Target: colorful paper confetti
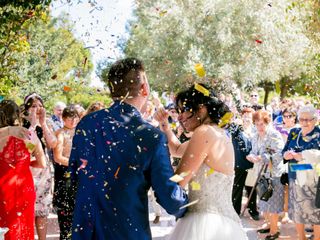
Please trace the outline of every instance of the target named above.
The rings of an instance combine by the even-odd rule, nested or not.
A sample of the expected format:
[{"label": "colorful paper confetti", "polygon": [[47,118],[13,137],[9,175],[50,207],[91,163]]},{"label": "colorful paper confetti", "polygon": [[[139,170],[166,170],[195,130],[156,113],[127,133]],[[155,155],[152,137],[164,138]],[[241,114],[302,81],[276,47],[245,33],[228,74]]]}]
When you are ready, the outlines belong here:
[{"label": "colorful paper confetti", "polygon": [[182,209],[190,206],[195,204],[199,202],[199,199],[195,200],[187,204],[180,207],[179,209]]},{"label": "colorful paper confetti", "polygon": [[201,186],[198,182],[192,181],[190,184],[191,187],[193,191],[197,191],[201,190]]},{"label": "colorful paper confetti", "polygon": [[204,87],[197,83],[195,83],[194,87],[197,91],[201,92],[204,96],[210,96],[210,91]]},{"label": "colorful paper confetti", "polygon": [[205,70],[202,64],[200,63],[196,63],[194,67],[196,72],[199,77],[204,77],[206,74]]}]

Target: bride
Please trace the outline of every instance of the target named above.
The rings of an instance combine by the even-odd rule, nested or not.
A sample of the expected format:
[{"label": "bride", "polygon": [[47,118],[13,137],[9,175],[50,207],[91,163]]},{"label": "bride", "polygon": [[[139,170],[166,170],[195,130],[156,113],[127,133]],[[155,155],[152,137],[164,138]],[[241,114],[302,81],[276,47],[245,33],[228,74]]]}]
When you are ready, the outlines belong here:
[{"label": "bride", "polygon": [[187,132],[193,132],[191,139],[187,142],[181,144],[174,134],[170,129],[168,122],[168,113],[163,109],[159,109],[155,115],[155,119],[159,121],[161,130],[167,135],[169,148],[172,157],[178,157],[182,158],[176,172],[179,176],[174,177],[180,177],[179,184],[183,187],[189,186],[189,204],[188,211],[184,217],[179,220],[174,230],[168,239],[177,240],[209,240],[248,239],[241,225],[240,219],[234,209],[232,203],[232,190],[234,174],[234,153],[231,139],[222,127],[228,122],[232,116],[231,112],[225,104],[216,98],[212,90],[205,85],[196,83],[189,89],[178,94],[176,98],[176,104],[179,115],[179,120]]}]

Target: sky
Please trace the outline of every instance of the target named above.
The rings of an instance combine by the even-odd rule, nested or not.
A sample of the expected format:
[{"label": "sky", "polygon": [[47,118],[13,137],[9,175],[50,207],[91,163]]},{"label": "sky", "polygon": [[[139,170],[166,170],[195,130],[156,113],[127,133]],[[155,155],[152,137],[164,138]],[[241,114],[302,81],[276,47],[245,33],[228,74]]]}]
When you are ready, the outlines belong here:
[{"label": "sky", "polygon": [[[73,32],[76,38],[82,40],[87,48],[89,48],[92,54],[92,59],[96,69],[98,62],[107,59],[113,61],[121,57],[122,53],[117,46],[118,39],[127,39],[129,35],[125,28],[128,20],[132,19],[132,12],[135,6],[134,4],[134,0],[53,0],[51,7],[51,12],[52,16],[58,16],[63,12],[67,14],[70,21],[74,26],[74,30]],[[101,87],[103,84],[93,72],[91,85]]]}]

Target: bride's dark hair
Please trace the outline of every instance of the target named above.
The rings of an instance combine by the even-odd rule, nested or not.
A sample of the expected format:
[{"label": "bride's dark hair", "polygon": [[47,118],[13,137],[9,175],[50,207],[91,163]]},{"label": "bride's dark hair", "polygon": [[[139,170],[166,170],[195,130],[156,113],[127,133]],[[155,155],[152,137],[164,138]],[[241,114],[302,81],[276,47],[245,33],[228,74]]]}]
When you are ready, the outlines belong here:
[{"label": "bride's dark hair", "polygon": [[178,113],[181,106],[184,110],[196,113],[202,105],[206,106],[209,116],[212,122],[219,125],[220,120],[226,113],[231,112],[229,108],[225,103],[218,99],[212,88],[202,83],[196,83],[189,88],[189,89],[178,93],[175,100],[178,109]]}]

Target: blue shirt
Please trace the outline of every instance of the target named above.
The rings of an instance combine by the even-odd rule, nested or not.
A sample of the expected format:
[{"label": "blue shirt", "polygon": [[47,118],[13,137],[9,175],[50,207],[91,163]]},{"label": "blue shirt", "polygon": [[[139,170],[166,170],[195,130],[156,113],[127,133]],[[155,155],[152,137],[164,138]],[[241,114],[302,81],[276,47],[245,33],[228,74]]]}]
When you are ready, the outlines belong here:
[{"label": "blue shirt", "polygon": [[[320,128],[319,126],[315,126],[315,128],[309,133],[304,137],[303,137],[301,132],[301,128],[293,128],[290,132],[285,146],[282,152],[283,155],[286,151],[292,150],[295,152],[301,152],[305,150],[312,149],[320,149]],[[293,173],[290,168],[290,164],[293,163],[297,163],[297,161],[293,159],[294,160],[284,160],[284,164],[285,163],[289,162],[289,178],[296,179],[296,175],[294,171]]]},{"label": "blue shirt", "polygon": [[148,215],[148,191],[152,186],[158,203],[170,214],[180,217],[184,214],[186,208],[179,208],[187,203],[187,195],[178,184],[168,179],[174,174],[171,166],[166,137],[162,132],[143,120],[138,110],[128,104],[116,101],[110,108],[93,113],[83,118],[77,127],[72,149],[69,166],[72,180],[77,186],[73,224],[72,239],[112,239],[116,240],[127,239],[135,239],[140,240],[151,239],[151,234]]}]

